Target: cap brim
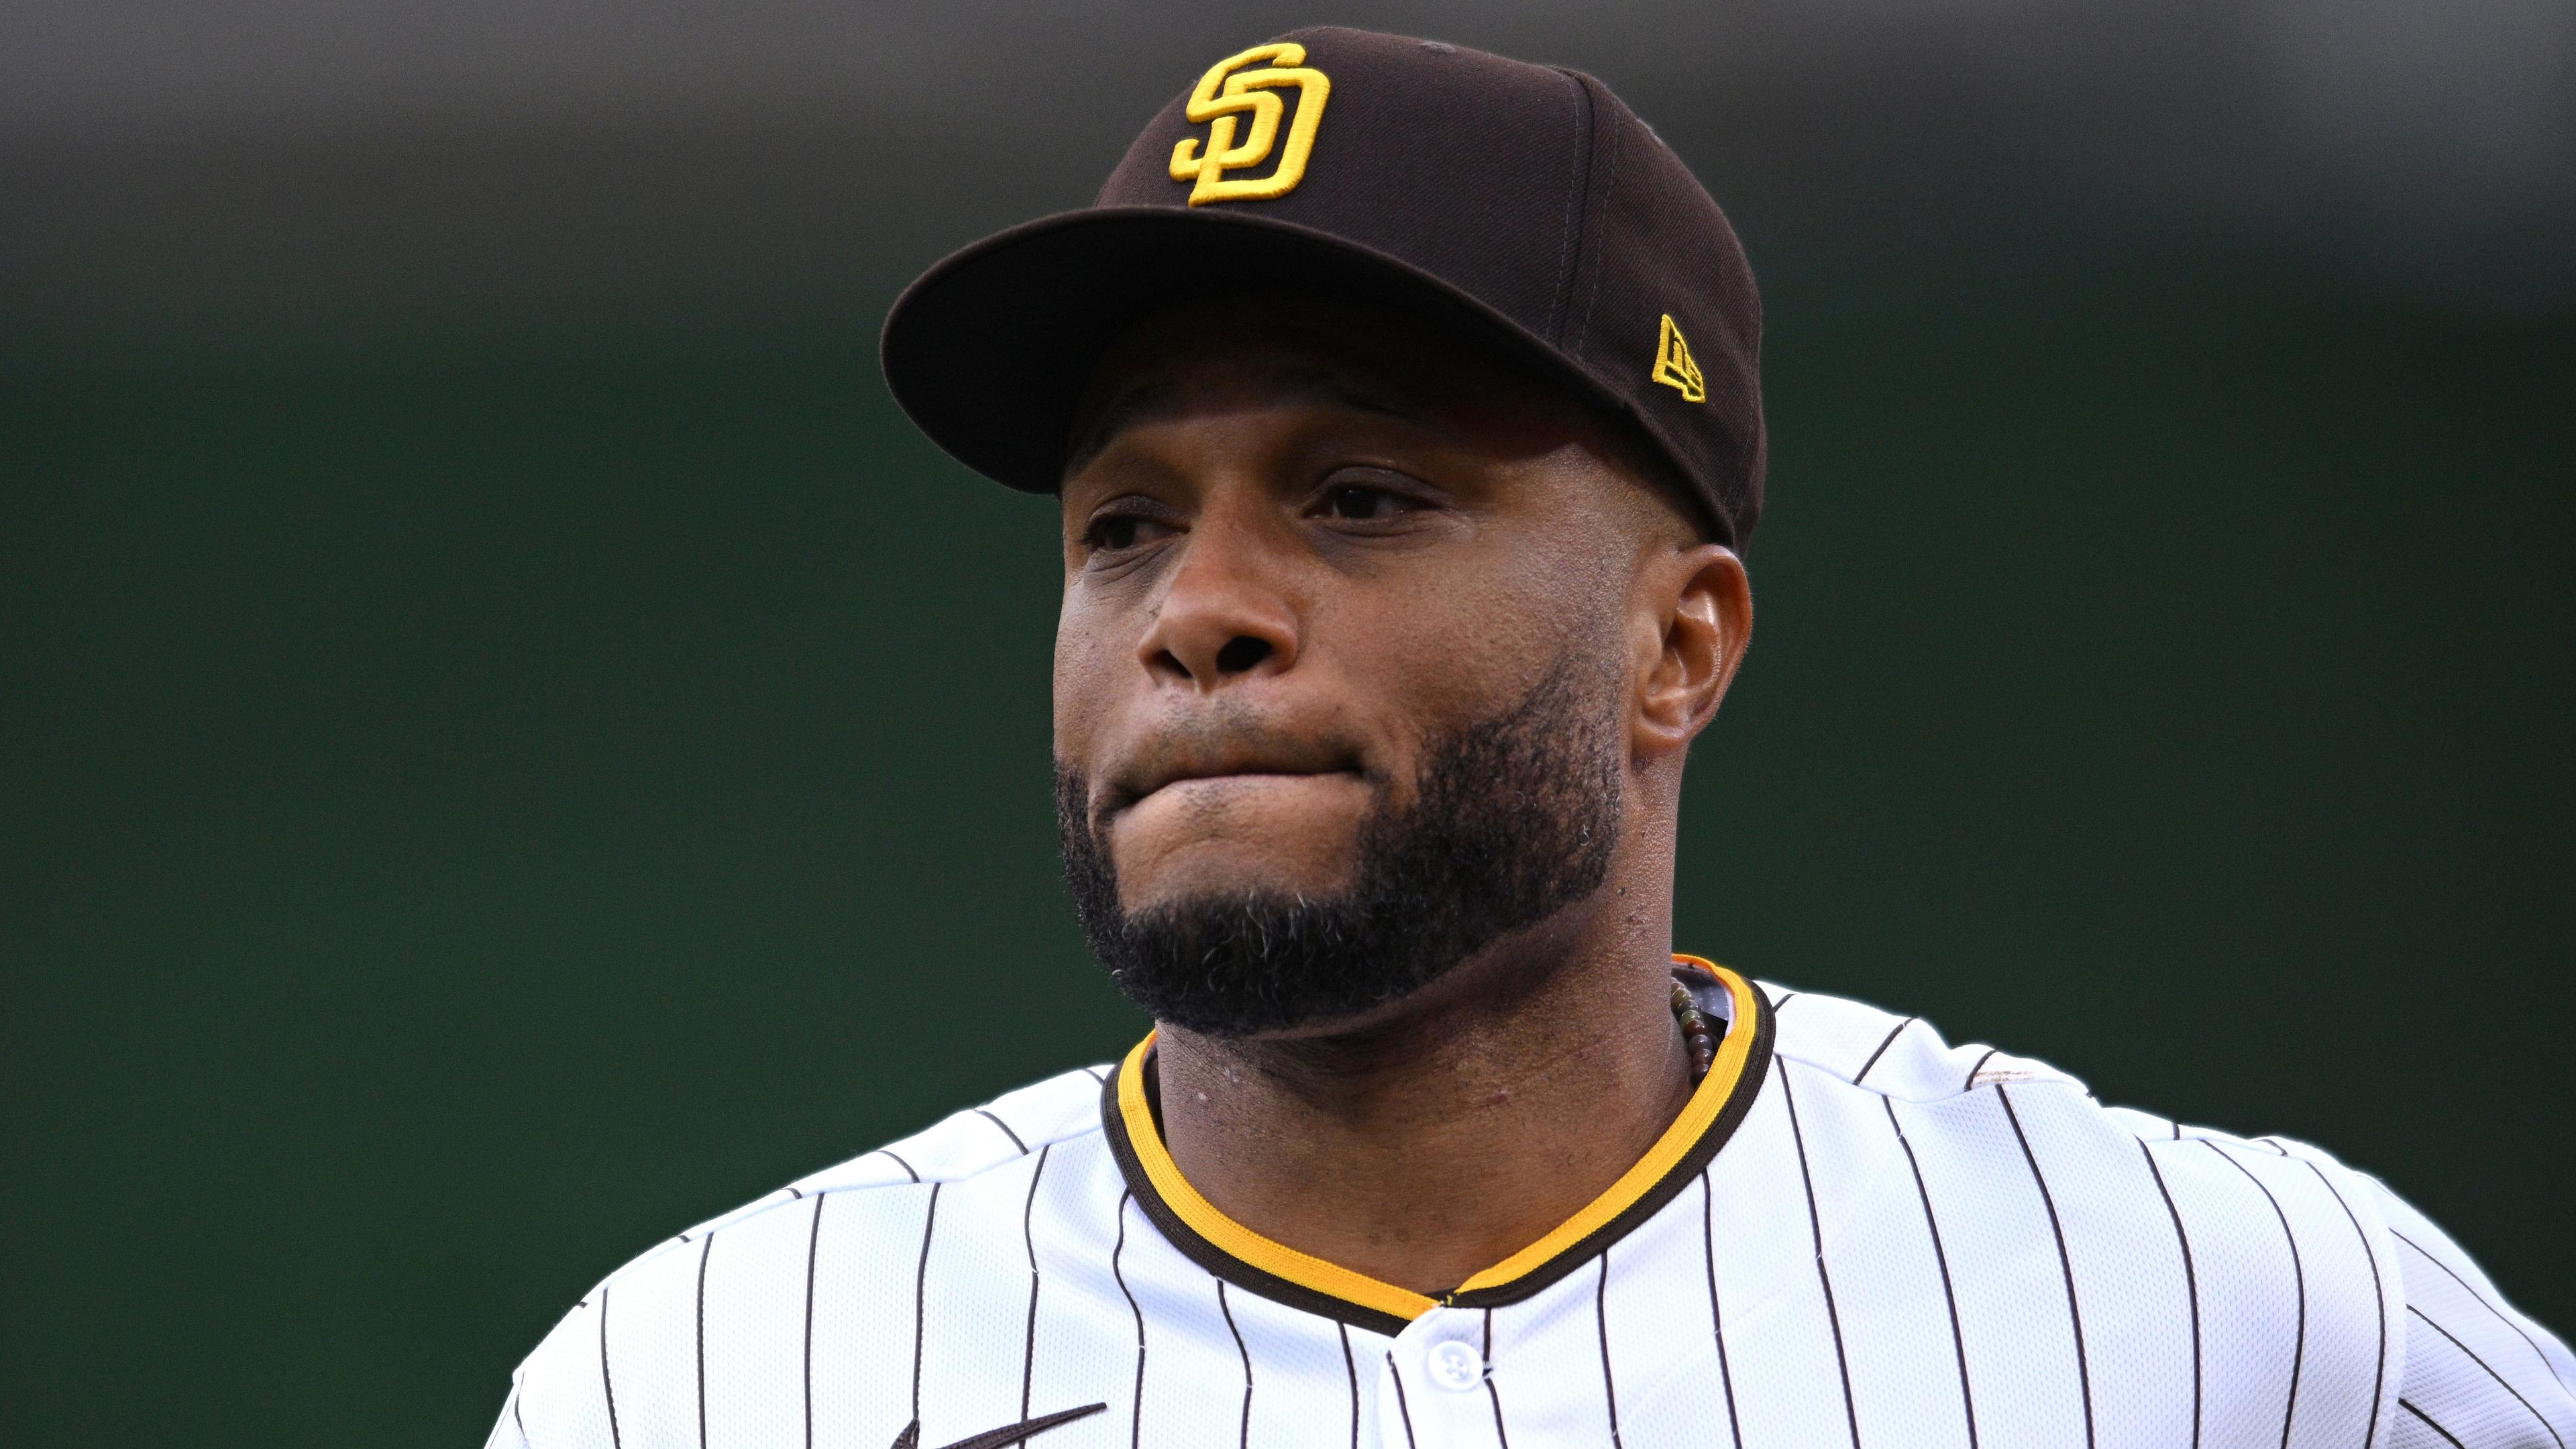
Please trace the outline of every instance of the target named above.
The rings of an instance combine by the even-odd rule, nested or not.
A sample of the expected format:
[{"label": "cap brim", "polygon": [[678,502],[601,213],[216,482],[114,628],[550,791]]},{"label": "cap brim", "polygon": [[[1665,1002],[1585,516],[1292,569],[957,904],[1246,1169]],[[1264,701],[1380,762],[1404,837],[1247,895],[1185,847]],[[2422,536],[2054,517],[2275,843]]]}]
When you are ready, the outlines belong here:
[{"label": "cap brim", "polygon": [[1173,305],[1249,290],[1306,290],[1403,308],[1519,359],[1621,415],[1630,407],[1525,329],[1469,295],[1409,263],[1331,234],[1231,209],[1095,208],[1044,218],[991,236],[945,259],[907,288],[890,311],[881,340],[881,362],[896,402],[925,434],[964,465],[1008,486],[1036,493],[1057,492],[1077,404],[1103,354],[1134,322]]}]

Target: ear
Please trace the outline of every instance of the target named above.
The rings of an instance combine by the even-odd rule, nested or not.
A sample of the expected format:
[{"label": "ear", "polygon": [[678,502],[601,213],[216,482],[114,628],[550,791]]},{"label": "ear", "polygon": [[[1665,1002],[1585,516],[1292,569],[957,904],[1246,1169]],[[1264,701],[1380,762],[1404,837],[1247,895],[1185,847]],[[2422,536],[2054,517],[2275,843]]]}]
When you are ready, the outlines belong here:
[{"label": "ear", "polygon": [[1649,562],[1638,574],[1641,643],[1651,654],[1640,682],[1631,751],[1641,761],[1684,751],[1714,716],[1750,642],[1752,607],[1747,574],[1738,556],[1722,545],[1704,543],[1674,550]]}]

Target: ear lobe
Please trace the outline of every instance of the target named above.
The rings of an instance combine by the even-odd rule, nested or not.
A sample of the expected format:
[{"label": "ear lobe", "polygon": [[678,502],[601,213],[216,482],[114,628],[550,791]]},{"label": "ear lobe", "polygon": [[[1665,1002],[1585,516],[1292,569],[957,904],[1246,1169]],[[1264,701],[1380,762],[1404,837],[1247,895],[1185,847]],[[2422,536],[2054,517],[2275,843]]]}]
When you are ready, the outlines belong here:
[{"label": "ear lobe", "polygon": [[1748,577],[1739,557],[1719,544],[1700,544],[1658,560],[1640,581],[1649,591],[1650,619],[1660,627],[1657,651],[1642,682],[1633,746],[1640,759],[1685,749],[1714,716],[1750,642],[1752,611]]}]

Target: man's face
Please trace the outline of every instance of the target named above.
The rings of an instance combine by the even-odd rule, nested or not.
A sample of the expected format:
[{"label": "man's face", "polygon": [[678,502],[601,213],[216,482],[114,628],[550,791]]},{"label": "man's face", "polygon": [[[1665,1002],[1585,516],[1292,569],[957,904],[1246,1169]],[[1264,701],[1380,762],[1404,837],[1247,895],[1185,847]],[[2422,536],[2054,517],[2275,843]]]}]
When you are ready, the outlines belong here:
[{"label": "man's face", "polygon": [[1641,552],[1687,530],[1621,466],[1583,408],[1398,314],[1308,300],[1276,299],[1189,308],[1149,322],[1113,351],[1094,383],[1062,496],[1066,579],[1055,666],[1055,746],[1069,873],[1091,938],[1127,990],[1164,1019],[1225,1035],[1296,1029],[1342,1019],[1410,991],[1483,945],[1594,891],[1606,875],[1623,805],[1628,697],[1640,654],[1629,589]]}]

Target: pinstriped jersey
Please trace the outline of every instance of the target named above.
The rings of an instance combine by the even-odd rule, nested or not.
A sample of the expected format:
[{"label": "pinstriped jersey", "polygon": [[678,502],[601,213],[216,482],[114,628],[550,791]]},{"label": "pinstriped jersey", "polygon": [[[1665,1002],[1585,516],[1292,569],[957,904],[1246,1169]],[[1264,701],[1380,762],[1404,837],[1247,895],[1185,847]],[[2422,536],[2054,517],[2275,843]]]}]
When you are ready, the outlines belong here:
[{"label": "pinstriped jersey", "polygon": [[1550,1237],[1445,1295],[1423,1296],[1308,1257],[1223,1218],[1173,1168],[1154,1123],[1152,1038],[1119,1063],[1045,1080],[798,1183],[650,1250],[583,1297],[517,1372],[490,1443],[511,1449],[829,1446],[833,1449],[1123,1449],[1248,1446],[1699,1449],[1709,1446],[2140,1446],[2565,1447],[2576,1432],[2576,1364],[2560,1341],[2513,1309],[2456,1245],[2373,1179],[2297,1142],[2232,1137],[2097,1103],[2067,1074],[1981,1046],[1950,1047],[1922,1021],[1713,971],[1698,988],[1704,1008],[1726,1024],[1719,1063],[1639,1167]]}]

